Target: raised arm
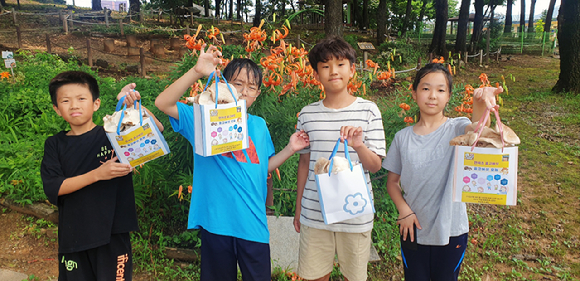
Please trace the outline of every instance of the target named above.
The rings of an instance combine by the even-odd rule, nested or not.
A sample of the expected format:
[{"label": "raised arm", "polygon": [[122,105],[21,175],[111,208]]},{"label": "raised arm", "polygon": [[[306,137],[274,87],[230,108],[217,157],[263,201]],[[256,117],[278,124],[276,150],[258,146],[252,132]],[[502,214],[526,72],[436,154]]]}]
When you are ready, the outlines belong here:
[{"label": "raised arm", "polygon": [[196,65],[162,92],[155,100],[155,105],[162,111],[173,118],[178,119],[179,115],[177,107],[177,103],[184,93],[194,82],[203,77],[209,76],[215,69],[218,64],[221,63],[221,52],[216,48],[218,47],[212,45],[205,51],[206,44],[204,44],[201,51]]},{"label": "raised arm", "polygon": [[[128,106],[134,106],[134,102],[141,99],[140,93],[139,92],[135,90],[136,84],[134,83],[130,83],[123,87],[123,88],[118,95],[117,98],[119,101],[125,95],[125,99],[124,103]],[[147,112],[148,116],[152,117],[158,129],[162,132],[164,131],[164,127],[162,123],[158,120],[152,112],[144,106],[141,107]]]},{"label": "raised arm", "polygon": [[[472,122],[478,122],[481,118],[485,112],[487,108],[493,108],[496,104],[496,96],[503,92],[503,88],[501,86],[497,88],[493,87],[489,87],[479,88],[475,89],[473,96],[473,107]],[[466,127],[465,132],[472,131],[476,129],[471,125]],[[491,124],[489,118],[485,125],[485,126],[489,126]]]}]

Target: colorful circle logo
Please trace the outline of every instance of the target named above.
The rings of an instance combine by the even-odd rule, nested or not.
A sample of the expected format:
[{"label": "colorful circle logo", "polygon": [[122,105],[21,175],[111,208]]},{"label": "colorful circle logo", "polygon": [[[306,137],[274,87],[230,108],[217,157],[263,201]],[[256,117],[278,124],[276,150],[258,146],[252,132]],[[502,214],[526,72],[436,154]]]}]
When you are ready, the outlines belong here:
[{"label": "colorful circle logo", "polygon": [[242,127],[238,127],[237,131],[241,133],[242,131]]},{"label": "colorful circle logo", "polygon": [[155,140],[151,140],[151,144],[156,144],[157,140],[153,139]]},{"label": "colorful circle logo", "polygon": [[218,127],[217,130],[217,132],[222,132],[222,128],[220,127]]},{"label": "colorful circle logo", "polygon": [[502,184],[500,185],[507,185],[508,184],[508,180],[506,179],[502,179],[500,183]]},{"label": "colorful circle logo", "polygon": [[501,176],[499,175],[495,175],[494,178],[496,180],[500,180],[501,178]]},{"label": "colorful circle logo", "polygon": [[150,142],[151,141],[147,139],[146,141],[145,139],[145,144],[149,144]]},{"label": "colorful circle logo", "polygon": [[487,178],[488,181],[492,181],[493,180],[493,176],[492,175],[488,175]]},{"label": "colorful circle logo", "polygon": [[471,176],[472,179],[477,179],[478,177],[479,176],[475,173],[474,172]]},{"label": "colorful circle logo", "polygon": [[145,145],[145,143],[141,143],[140,146],[140,147],[144,147]]},{"label": "colorful circle logo", "polygon": [[213,131],[212,133],[211,131],[211,137],[214,138],[217,136],[217,132]]},{"label": "colorful circle logo", "polygon": [[124,152],[124,153],[125,156],[129,156],[131,154],[128,152]]},{"label": "colorful circle logo", "polygon": [[467,176],[463,178],[464,183],[469,183],[471,181],[469,177],[467,177]]}]

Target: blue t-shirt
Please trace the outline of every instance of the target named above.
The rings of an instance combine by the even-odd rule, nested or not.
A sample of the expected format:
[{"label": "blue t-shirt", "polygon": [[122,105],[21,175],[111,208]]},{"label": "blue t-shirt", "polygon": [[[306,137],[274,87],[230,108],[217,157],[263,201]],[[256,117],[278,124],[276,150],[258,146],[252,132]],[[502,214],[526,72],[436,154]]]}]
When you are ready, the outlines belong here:
[{"label": "blue t-shirt", "polygon": [[[211,233],[239,238],[246,240],[263,243],[269,243],[269,234],[265,210],[267,191],[268,161],[275,152],[271,137],[265,122],[262,118],[248,114],[248,132],[250,140],[250,148],[217,156],[204,157],[194,153],[194,169],[192,189],[192,195],[188,223],[188,229],[194,229],[203,228]],[[194,147],[194,122],[193,107],[178,102],[179,120],[169,117],[173,129],[184,136]]]}]

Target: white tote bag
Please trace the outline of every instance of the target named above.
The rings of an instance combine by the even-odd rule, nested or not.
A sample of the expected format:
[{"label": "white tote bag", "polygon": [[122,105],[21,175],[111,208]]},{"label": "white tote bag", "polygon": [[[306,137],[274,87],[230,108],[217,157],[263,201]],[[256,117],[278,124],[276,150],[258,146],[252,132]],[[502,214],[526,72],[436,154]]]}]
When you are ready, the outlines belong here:
[{"label": "white tote bag", "polygon": [[336,174],[332,173],[333,162],[333,158],[336,154],[340,143],[340,138],[337,142],[329,159],[330,161],[329,173],[315,175],[321,210],[325,224],[332,224],[375,212],[373,203],[370,192],[366,182],[364,171],[361,164],[352,165],[348,151],[347,140],[344,141],[345,157],[348,161],[350,165],[350,170],[345,170],[341,171]]}]

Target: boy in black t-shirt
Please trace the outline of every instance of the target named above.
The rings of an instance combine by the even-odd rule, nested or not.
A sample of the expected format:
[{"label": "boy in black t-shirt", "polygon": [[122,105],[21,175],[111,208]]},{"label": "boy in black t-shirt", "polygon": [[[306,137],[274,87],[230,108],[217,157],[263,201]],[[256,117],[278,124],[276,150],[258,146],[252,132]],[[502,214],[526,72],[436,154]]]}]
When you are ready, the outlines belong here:
[{"label": "boy in black t-shirt", "polygon": [[[98,82],[88,73],[75,71],[67,71],[59,74],[50,81],[49,88],[54,110],[70,124],[70,131],[62,131],[46,140],[41,170],[44,190],[50,202],[58,206],[59,212],[59,229],[58,234],[59,252],[58,256],[59,268],[59,281],[68,280],[80,281],[87,280],[132,280],[132,256],[129,232],[138,230],[134,193],[130,165],[117,162],[117,158],[102,126],[97,126],[93,121],[93,114],[100,106]],[[134,91],[135,83],[124,86],[117,98],[126,95],[126,103],[132,105],[134,100],[140,99],[139,93]],[[162,132],[163,127],[155,117],[147,110]]]}]

